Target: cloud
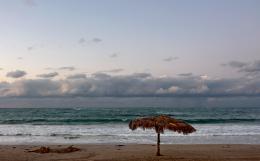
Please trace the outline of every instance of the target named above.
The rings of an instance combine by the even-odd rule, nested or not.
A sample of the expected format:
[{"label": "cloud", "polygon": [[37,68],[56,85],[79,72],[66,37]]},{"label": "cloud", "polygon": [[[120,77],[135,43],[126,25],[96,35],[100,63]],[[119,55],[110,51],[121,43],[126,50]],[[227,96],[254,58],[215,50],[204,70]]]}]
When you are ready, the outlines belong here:
[{"label": "cloud", "polygon": [[36,6],[36,4],[35,0],[24,0],[24,4],[28,6]]},{"label": "cloud", "polygon": [[199,76],[202,80],[209,80],[210,78],[207,74],[204,74]]},{"label": "cloud", "polygon": [[24,58],[22,57],[17,57],[18,60],[22,60]]},{"label": "cloud", "polygon": [[83,38],[81,38],[78,40],[78,44],[84,44],[86,42],[85,38],[81,37]]},{"label": "cloud", "polygon": [[57,69],[61,70],[65,70],[72,71],[76,69],[75,67],[71,66],[63,66],[65,67],[60,67]]},{"label": "cloud", "polygon": [[[83,75],[78,75],[79,80],[72,77],[60,80],[40,79],[18,80],[10,83],[4,82],[0,83],[0,97],[78,97],[76,96],[85,97],[233,97],[240,96],[249,97],[260,96],[260,78],[249,79],[245,77],[233,79],[209,79],[211,78],[204,79],[199,76],[185,77],[155,77],[148,73],[138,73],[127,75],[115,75],[117,76],[101,73],[96,73],[88,77],[84,77]],[[77,79],[77,76],[73,77]]]},{"label": "cloud", "polygon": [[55,70],[55,68],[49,67],[43,69],[47,70]]},{"label": "cloud", "polygon": [[124,71],[124,69],[120,68],[115,68],[117,69],[105,70],[97,72],[98,73],[118,73]]},{"label": "cloud", "polygon": [[66,78],[68,79],[85,79],[86,78],[86,74],[73,74],[75,75],[71,75]]},{"label": "cloud", "polygon": [[51,73],[41,74],[37,75],[37,77],[46,78],[53,78],[59,75],[57,72],[53,72]]},{"label": "cloud", "polygon": [[93,76],[91,77],[95,79],[99,79],[108,80],[106,79],[111,78],[111,76],[107,74],[103,73],[94,73],[90,76]]},{"label": "cloud", "polygon": [[178,58],[180,57],[175,57],[169,56],[171,57],[164,58],[163,61],[170,62],[174,60],[180,59]]},{"label": "cloud", "polygon": [[257,60],[253,62],[244,66],[240,71],[250,73],[254,73],[255,74],[260,72],[260,60]]},{"label": "cloud", "polygon": [[118,53],[114,53],[108,56],[111,58],[115,58],[118,57]]},{"label": "cloud", "polygon": [[153,76],[149,73],[135,73],[131,75],[130,76],[138,78],[150,78]]},{"label": "cloud", "polygon": [[247,62],[235,61],[231,61],[224,65],[226,66],[230,66],[230,67],[238,69],[238,72],[242,72],[246,74],[247,75],[253,75],[260,74],[260,60],[256,60],[252,62]]},{"label": "cloud", "polygon": [[27,47],[27,51],[29,51],[29,52],[36,49],[36,45],[32,45]]},{"label": "cloud", "polygon": [[76,68],[72,66],[62,66],[64,67],[55,68],[51,67],[43,68],[46,70],[63,70],[72,71],[76,70]]},{"label": "cloud", "polygon": [[87,41],[84,37],[82,37],[78,40],[78,44],[83,45],[85,45],[87,43],[98,43],[102,42],[102,39],[98,38],[94,38],[90,40]]},{"label": "cloud", "polygon": [[180,76],[189,77],[193,75],[192,73],[181,73],[177,75]]},{"label": "cloud", "polygon": [[34,80],[22,80],[11,83],[0,83],[0,96],[3,97],[36,97],[55,96],[59,96],[61,93],[60,88],[61,90],[60,82],[48,80],[49,79],[36,79]]},{"label": "cloud", "polygon": [[247,63],[239,61],[229,61],[231,62],[227,62],[229,63],[225,65],[229,65],[230,67],[237,68],[241,68],[249,64],[247,64]]},{"label": "cloud", "polygon": [[92,42],[97,43],[101,42],[103,40],[99,38],[94,38],[93,37]]},{"label": "cloud", "polygon": [[15,70],[17,71],[12,71],[7,73],[6,76],[12,78],[19,78],[25,76],[27,73],[25,71],[19,70]]}]

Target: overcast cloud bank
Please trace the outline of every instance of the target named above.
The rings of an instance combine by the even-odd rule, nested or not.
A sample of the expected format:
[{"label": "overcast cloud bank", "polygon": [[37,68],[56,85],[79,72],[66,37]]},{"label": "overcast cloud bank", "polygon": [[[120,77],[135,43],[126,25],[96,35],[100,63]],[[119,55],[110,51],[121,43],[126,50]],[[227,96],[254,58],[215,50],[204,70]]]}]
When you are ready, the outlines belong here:
[{"label": "overcast cloud bank", "polygon": [[162,97],[209,97],[240,96],[260,96],[260,79],[256,78],[252,79],[248,78],[226,79],[212,79],[199,76],[179,77],[155,77],[148,73],[137,73],[129,75],[121,75],[113,76],[102,73],[97,73],[87,77],[81,75],[77,75],[60,80],[42,79],[30,79],[18,80],[12,83],[4,82],[0,82],[0,97],[48,97],[52,96],[63,97],[71,97],[75,96],[90,97],[151,97],[155,96]]}]

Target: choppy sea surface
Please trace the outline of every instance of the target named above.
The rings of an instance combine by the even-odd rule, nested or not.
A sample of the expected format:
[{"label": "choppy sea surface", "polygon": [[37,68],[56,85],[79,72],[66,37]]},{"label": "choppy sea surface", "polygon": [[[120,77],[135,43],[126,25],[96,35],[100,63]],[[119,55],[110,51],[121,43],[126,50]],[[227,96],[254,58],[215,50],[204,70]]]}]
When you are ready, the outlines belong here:
[{"label": "choppy sea surface", "polygon": [[260,108],[254,107],[216,107],[212,108],[200,107],[176,107],[172,108],[160,107],[89,107],[85,108],[0,108],[0,144],[82,144],[89,143],[93,144],[106,143],[125,143],[154,144],[156,141],[156,135],[154,130],[145,130],[140,129],[132,131],[127,127],[130,120],[138,117],[149,116],[164,114],[183,120],[193,125],[197,130],[196,132],[188,135],[183,135],[168,131],[161,135],[161,140],[162,144],[260,144]]}]

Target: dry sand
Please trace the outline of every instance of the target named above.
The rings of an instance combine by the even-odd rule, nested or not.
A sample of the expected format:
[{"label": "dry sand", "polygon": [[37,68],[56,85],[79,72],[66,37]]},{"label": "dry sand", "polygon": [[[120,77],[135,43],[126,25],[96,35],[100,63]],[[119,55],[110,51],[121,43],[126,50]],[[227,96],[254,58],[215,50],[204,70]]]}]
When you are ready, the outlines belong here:
[{"label": "dry sand", "polygon": [[[38,149],[42,146],[35,145],[20,145],[16,146],[6,145],[0,145],[0,161],[260,161],[260,145],[161,145],[161,152],[164,156],[155,156],[156,146],[154,145],[138,145],[134,144],[118,145],[106,144],[94,145],[90,145],[87,144],[83,145],[75,145],[73,146],[82,149],[76,152],[68,153],[51,153],[41,154],[27,151]],[[54,149],[58,149],[67,147],[69,145],[51,145],[50,148]]]}]

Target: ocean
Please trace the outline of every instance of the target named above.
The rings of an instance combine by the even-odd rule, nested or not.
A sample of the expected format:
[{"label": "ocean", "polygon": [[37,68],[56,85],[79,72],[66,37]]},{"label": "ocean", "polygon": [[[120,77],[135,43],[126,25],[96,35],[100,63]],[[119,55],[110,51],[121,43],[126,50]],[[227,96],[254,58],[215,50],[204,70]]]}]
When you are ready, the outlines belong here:
[{"label": "ocean", "polygon": [[161,135],[161,140],[162,144],[260,144],[260,108],[254,107],[177,107],[89,107],[82,107],[78,108],[0,108],[0,144],[83,144],[87,143],[94,144],[106,143],[107,144],[124,144],[129,143],[148,144],[152,144],[156,143],[156,135],[154,130],[145,130],[140,129],[132,131],[127,127],[130,120],[138,117],[159,115],[164,114],[186,121],[196,128],[197,132],[187,135],[183,135],[168,131]]}]

